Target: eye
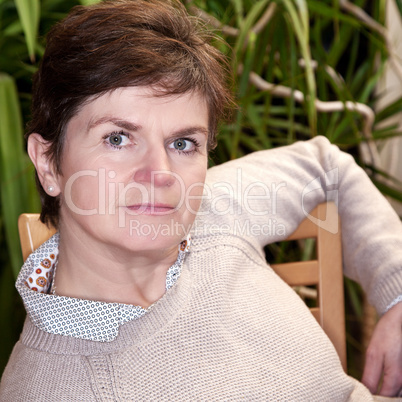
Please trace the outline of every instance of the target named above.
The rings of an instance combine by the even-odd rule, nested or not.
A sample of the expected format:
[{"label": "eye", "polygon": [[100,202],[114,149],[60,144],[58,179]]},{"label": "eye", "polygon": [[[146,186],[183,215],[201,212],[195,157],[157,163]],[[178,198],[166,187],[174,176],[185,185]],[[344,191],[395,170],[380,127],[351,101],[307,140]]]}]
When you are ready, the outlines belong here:
[{"label": "eye", "polygon": [[109,142],[113,145],[117,146],[121,144],[123,140],[122,136],[119,134],[114,134],[109,137]]},{"label": "eye", "polygon": [[173,144],[174,148],[181,151],[186,149],[187,143],[187,141],[183,139],[178,139],[173,142]]},{"label": "eye", "polygon": [[107,134],[104,138],[107,145],[117,149],[120,149],[125,146],[128,145],[129,140],[128,135],[123,132],[113,132],[115,133]]},{"label": "eye", "polygon": [[200,146],[200,145],[196,139],[190,138],[178,138],[171,143],[169,147],[172,148],[180,153],[189,154],[196,152]]}]

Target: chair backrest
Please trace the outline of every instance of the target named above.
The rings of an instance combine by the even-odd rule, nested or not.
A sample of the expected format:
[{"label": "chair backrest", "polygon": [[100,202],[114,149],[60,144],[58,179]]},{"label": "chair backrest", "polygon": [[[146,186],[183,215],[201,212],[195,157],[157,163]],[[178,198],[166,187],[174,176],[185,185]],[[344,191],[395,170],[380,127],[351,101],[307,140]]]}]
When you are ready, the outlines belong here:
[{"label": "chair backrest", "polygon": [[[312,261],[302,261],[290,263],[271,265],[277,274],[291,286],[303,286],[316,285],[318,293],[318,307],[311,308],[312,313],[324,330],[334,345],[337,351],[343,366],[346,372],[346,345],[344,307],[341,238],[340,229],[330,232],[310,220],[307,217],[287,240],[294,240],[310,238],[316,238],[317,259]],[[18,224],[22,251],[24,260],[41,244],[51,237],[55,232],[55,228],[49,228],[39,220],[39,214],[22,214],[19,218]],[[332,222],[338,223],[337,209],[333,203],[319,205],[310,215],[326,223],[326,228]]]},{"label": "chair backrest", "polygon": [[[339,219],[335,203],[324,203],[317,206],[310,214],[311,219],[307,218],[301,223],[297,229],[287,240],[298,240],[310,238],[316,238],[316,260],[295,262],[280,264],[273,264],[272,267],[279,276],[292,287],[316,285],[317,291],[317,302],[318,306],[310,309],[312,313],[324,330],[334,345],[337,351],[344,369],[346,372],[346,342],[342,260],[341,235]],[[327,228],[331,228],[330,232]]]},{"label": "chair backrest", "polygon": [[50,228],[44,224],[39,220],[39,214],[24,213],[19,216],[18,223],[18,227],[23,258],[24,262],[31,253],[35,250],[43,243],[51,237],[57,230],[52,227]]}]

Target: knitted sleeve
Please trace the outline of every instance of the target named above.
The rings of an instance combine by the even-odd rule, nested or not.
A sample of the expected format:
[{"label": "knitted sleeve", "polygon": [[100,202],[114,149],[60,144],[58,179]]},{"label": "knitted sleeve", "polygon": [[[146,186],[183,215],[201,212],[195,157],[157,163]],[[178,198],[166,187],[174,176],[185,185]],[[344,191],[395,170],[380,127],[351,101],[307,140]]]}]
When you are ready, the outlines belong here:
[{"label": "knitted sleeve", "polygon": [[317,137],[309,141],[296,143],[290,146],[257,152],[244,157],[213,168],[208,171],[203,203],[200,211],[202,218],[202,231],[229,231],[232,235],[240,236],[261,247],[273,242],[282,240],[292,233],[298,225],[316,205],[327,200],[337,202],[342,228],[343,253],[345,274],[360,283],[366,291],[370,303],[374,305],[380,314],[384,313],[389,305],[402,294],[402,226],[399,218],[387,201],[375,187],[362,169],[358,166],[350,155],[342,152],[324,137]]}]

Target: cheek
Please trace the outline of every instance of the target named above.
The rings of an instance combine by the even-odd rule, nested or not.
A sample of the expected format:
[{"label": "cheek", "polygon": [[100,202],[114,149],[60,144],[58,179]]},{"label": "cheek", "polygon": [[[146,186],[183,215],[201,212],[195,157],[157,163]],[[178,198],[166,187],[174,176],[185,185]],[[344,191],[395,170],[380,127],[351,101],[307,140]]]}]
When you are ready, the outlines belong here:
[{"label": "cheek", "polygon": [[96,171],[84,170],[75,173],[68,178],[63,185],[62,192],[64,204],[71,210],[74,212],[96,209],[98,209],[99,203],[99,198],[102,193],[102,186],[99,180],[98,174]]},{"label": "cheek", "polygon": [[119,172],[123,170],[119,164],[107,158],[99,158],[93,153],[83,153],[80,148],[69,146],[71,147],[65,150],[65,155],[63,159],[62,170],[63,175],[60,179],[60,185],[62,193],[63,206],[81,215],[85,215],[85,211],[91,210],[93,215],[98,213],[105,214],[114,209],[117,203],[116,199],[119,186],[119,181],[125,183],[122,179],[117,177]]},{"label": "cheek", "polygon": [[201,203],[203,192],[206,173],[206,168],[196,172],[192,175],[188,177],[186,181],[186,202],[185,202],[187,210],[191,213],[195,215],[199,208]]},{"label": "cheek", "polygon": [[147,199],[146,197],[141,198],[143,195],[142,187],[131,181],[126,177],[121,177],[116,174],[115,170],[107,170],[103,167],[95,170],[86,169],[72,174],[64,184],[63,198],[65,205],[75,212],[78,210],[92,210],[96,209],[96,213],[103,214],[115,214],[118,207],[124,205]]}]

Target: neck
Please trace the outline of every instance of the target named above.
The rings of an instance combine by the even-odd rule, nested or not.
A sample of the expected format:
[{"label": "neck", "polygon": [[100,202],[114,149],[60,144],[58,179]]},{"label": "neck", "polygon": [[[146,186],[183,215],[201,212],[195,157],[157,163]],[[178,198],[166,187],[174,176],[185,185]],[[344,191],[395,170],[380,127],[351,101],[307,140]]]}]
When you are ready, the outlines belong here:
[{"label": "neck", "polygon": [[71,233],[60,232],[59,257],[55,281],[56,293],[59,295],[90,300],[138,305],[146,308],[162,297],[165,292],[167,270],[175,262],[178,253],[176,245],[168,249],[134,252],[115,248],[89,241],[83,241],[81,236],[75,236]]}]

